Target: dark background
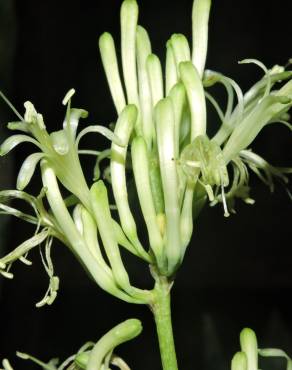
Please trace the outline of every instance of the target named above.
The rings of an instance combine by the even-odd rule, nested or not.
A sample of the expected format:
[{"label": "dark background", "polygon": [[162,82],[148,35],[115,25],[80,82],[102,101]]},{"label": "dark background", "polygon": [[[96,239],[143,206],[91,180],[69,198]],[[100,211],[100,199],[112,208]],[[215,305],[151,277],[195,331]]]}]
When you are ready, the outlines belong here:
[{"label": "dark background", "polygon": [[[279,184],[272,196],[264,185],[252,176],[252,195],[257,200],[253,207],[238,202],[236,215],[226,219],[220,206],[215,208],[205,208],[195,228],[195,234],[173,289],[173,320],[180,369],[228,369],[232,354],[239,348],[238,335],[243,326],[250,326],[256,330],[261,346],[280,347],[292,354],[292,320],[290,299],[292,290],[291,203],[283,187]],[[98,37],[103,31],[110,31],[119,45],[119,9],[121,1],[114,0],[100,1],[78,0],[66,1],[0,0],[0,88],[8,94],[19,111],[23,114],[23,102],[30,99],[44,116],[49,131],[61,128],[64,112],[61,100],[69,88],[75,87],[74,105],[90,111],[88,122],[106,124],[117,119],[104,77],[97,47]],[[27,352],[45,360],[57,356],[63,359],[73,353],[87,340],[95,340],[117,323],[132,316],[142,319],[144,326],[143,334],[132,342],[121,347],[118,352],[126,358],[133,369],[160,369],[159,354],[151,314],[147,307],[126,304],[106,294],[89,280],[78,263],[66,249],[56,243],[53,254],[56,272],[61,280],[60,292],[54,306],[37,309],[33,306],[45,292],[49,280],[42,270],[38,251],[32,253],[33,264],[30,268],[15,262],[14,269],[15,278],[10,282],[0,277],[0,358],[8,357],[17,369],[34,369],[34,365],[16,360],[14,354],[15,350]],[[238,65],[236,61],[246,58],[257,58],[270,67],[277,63],[284,65],[292,55],[291,0],[284,0],[277,3],[258,0],[251,1],[214,0],[210,21],[210,40],[207,66],[234,78],[245,91],[262,73],[256,66]],[[164,60],[164,44],[173,32],[182,32],[191,39],[191,1],[140,0],[140,23],[149,30],[154,52]],[[274,164],[286,166],[292,163],[290,134],[286,128],[274,125],[265,129],[255,141],[253,148]],[[1,255],[16,246],[33,232],[24,223],[2,217],[0,225],[1,232],[0,249]],[[14,151],[13,163],[6,158],[0,159],[0,188],[14,187],[20,161],[31,151],[28,145]],[[148,270],[136,259],[129,258],[128,263],[132,278],[139,286],[150,286]],[[0,102],[1,136],[8,135],[4,128],[6,121],[16,119],[4,104]],[[39,184],[36,180],[28,189],[34,194],[38,194]],[[100,149],[100,138],[94,137],[88,144]],[[211,112],[209,124],[213,132],[216,127],[214,116]],[[215,90],[216,95],[224,103],[224,92]],[[268,369],[280,369],[280,364],[273,364]],[[85,165],[89,170],[94,163],[87,160]]]}]

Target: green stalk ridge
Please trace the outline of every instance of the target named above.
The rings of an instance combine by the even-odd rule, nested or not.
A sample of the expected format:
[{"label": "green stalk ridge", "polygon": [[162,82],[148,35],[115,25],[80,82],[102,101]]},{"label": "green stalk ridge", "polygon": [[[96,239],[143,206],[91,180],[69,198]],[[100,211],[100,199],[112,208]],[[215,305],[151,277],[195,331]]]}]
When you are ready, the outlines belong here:
[{"label": "green stalk ridge", "polygon": [[163,370],[178,370],[175,348],[172,325],[171,314],[171,307],[170,296],[171,284],[166,277],[159,276],[157,277],[154,291],[154,301],[151,307],[154,316],[158,338],[161,358],[162,366]]}]

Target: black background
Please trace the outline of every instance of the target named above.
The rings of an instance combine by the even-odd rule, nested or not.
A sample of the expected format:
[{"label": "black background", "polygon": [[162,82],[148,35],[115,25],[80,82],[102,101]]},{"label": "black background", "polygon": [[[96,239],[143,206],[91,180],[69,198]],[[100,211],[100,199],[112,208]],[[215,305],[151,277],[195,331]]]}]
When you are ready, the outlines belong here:
[{"label": "black background", "polygon": [[[173,315],[175,338],[180,369],[228,369],[231,356],[238,348],[238,334],[242,327],[250,326],[256,330],[261,346],[281,347],[292,355],[292,320],[290,299],[292,290],[291,203],[283,187],[279,184],[272,196],[264,185],[252,176],[252,194],[256,201],[254,207],[237,203],[237,214],[226,219],[221,208],[205,208],[195,228],[194,236],[173,288]],[[98,36],[104,31],[112,32],[119,46],[119,9],[121,1],[114,0],[100,1],[78,0],[66,1],[0,0],[2,8],[12,5],[9,17],[3,17],[1,41],[6,42],[7,49],[0,58],[9,57],[9,63],[3,64],[1,88],[7,92],[22,114],[24,100],[31,100],[44,116],[49,131],[61,128],[64,112],[61,100],[69,88],[74,87],[77,91],[73,105],[87,109],[91,113],[87,122],[107,124],[117,118],[105,80],[98,52]],[[134,369],[160,369],[159,354],[151,314],[147,307],[126,304],[108,295],[92,283],[72,255],[62,245],[56,244],[53,253],[56,272],[61,278],[60,294],[53,306],[36,309],[33,304],[41,299],[47,287],[47,278],[42,269],[37,251],[32,254],[33,266],[29,267],[16,263],[14,267],[15,280],[2,282],[0,294],[0,358],[9,357],[17,369],[34,369],[34,365],[15,360],[14,350],[27,352],[45,360],[57,356],[64,358],[73,353],[87,340],[95,340],[120,321],[132,317],[140,318],[145,328],[141,336],[118,350]],[[242,58],[257,58],[270,67],[277,63],[284,65],[292,55],[291,0],[281,2],[214,0],[210,20],[210,39],[207,66],[234,78],[245,91],[262,73],[256,66],[236,64]],[[158,0],[140,1],[140,23],[149,31],[154,52],[164,60],[165,43],[172,33],[182,32],[191,39],[191,0],[172,1]],[[264,129],[252,147],[274,164],[286,166],[292,163],[291,140],[287,128],[275,126]],[[1,253],[14,247],[33,232],[22,222],[10,220],[1,239]],[[147,269],[133,257],[127,261],[134,282],[140,286],[152,286]],[[14,151],[13,174],[17,173],[21,159],[31,151],[25,146]],[[0,170],[1,182],[8,179],[7,159],[1,159]],[[15,119],[1,102],[1,126],[7,120]],[[97,136],[87,143],[95,149],[105,145]],[[212,133],[216,127],[215,117],[211,112],[209,124]],[[40,184],[35,180],[29,190],[36,195]],[[215,90],[215,94],[224,102],[224,92]],[[85,167],[89,170],[94,163],[86,159]]]}]

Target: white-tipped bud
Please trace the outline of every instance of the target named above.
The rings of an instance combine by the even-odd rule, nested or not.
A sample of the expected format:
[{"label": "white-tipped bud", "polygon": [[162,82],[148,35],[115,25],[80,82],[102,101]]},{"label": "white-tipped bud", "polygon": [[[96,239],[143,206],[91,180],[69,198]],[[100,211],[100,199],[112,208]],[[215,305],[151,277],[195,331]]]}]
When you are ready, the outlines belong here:
[{"label": "white-tipped bud", "polygon": [[126,102],[119,72],[117,59],[114,41],[110,33],[105,32],[101,36],[99,40],[99,47],[101,55],[102,62],[105,72],[114,104],[118,113],[118,114],[125,108]]},{"label": "white-tipped bud", "polygon": [[195,0],[193,6],[192,14],[193,42],[193,47],[192,60],[198,71],[200,78],[202,78],[205,66],[208,44],[208,28],[209,16],[211,5],[211,0]]},{"label": "white-tipped bud", "polygon": [[243,352],[237,352],[233,357],[231,363],[231,370],[248,370],[247,363],[247,357],[245,353]]},{"label": "white-tipped bud", "polygon": [[240,339],[241,351],[244,352],[247,358],[247,370],[258,370],[258,348],[256,335],[254,331],[249,328],[245,328],[241,331],[240,335]]},{"label": "white-tipped bud", "polygon": [[165,207],[166,223],[166,245],[165,249],[168,265],[168,273],[169,275],[173,274],[181,262],[181,249],[180,226],[178,183],[178,177],[175,158],[175,119],[171,98],[165,98],[158,103],[155,109],[155,114],[157,137],[157,142],[159,158],[160,169]]},{"label": "white-tipped bud", "polygon": [[191,141],[193,141],[197,136],[206,134],[206,105],[204,91],[202,83],[200,77],[196,68],[191,62],[182,62],[179,66],[180,73],[181,79],[184,85],[186,90],[191,113]]}]

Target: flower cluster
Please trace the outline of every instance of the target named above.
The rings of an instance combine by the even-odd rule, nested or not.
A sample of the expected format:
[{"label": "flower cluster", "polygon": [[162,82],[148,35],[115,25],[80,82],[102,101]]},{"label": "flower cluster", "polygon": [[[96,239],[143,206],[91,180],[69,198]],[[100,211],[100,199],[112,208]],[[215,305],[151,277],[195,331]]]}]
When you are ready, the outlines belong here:
[{"label": "flower cluster", "polygon": [[[85,110],[71,108],[71,100],[74,90],[70,90],[62,102],[67,108],[62,130],[48,134],[42,117],[30,102],[25,102],[25,116],[18,114],[20,121],[7,124],[9,129],[24,132],[8,138],[1,146],[1,155],[5,155],[19,143],[31,142],[39,149],[25,160],[19,172],[16,192],[1,192],[1,211],[20,217],[37,225],[36,234],[0,260],[0,272],[7,277],[12,277],[9,268],[16,259],[29,263],[26,257],[30,249],[45,242],[45,257],[43,261],[50,280],[50,286],[42,303],[51,303],[56,295],[59,281],[54,272],[50,256],[52,237],[57,237],[70,248],[100,287],[119,298],[132,303],[151,303],[152,291],[141,290],[132,286],[120,253],[120,246],[151,264],[153,273],[172,278],[182,262],[193,232],[193,222],[208,198],[212,205],[222,201],[226,217],[234,208],[234,199],[238,197],[249,203],[253,202],[249,195],[249,167],[273,190],[273,176],[285,182],[290,169],[272,167],[249,147],[264,126],[274,122],[281,122],[287,125],[288,112],[292,104],[292,73],[279,66],[268,69],[255,59],[246,59],[241,63],[254,63],[263,69],[265,75],[244,95],[235,81],[217,72],[205,69],[207,49],[210,0],[196,0],[192,9],[193,40],[191,48],[184,34],[173,34],[166,44],[166,60],[164,73],[160,60],[152,51],[148,33],[138,22],[138,6],[135,0],[124,0],[121,9],[121,53],[122,77],[119,70],[114,40],[108,32],[100,36],[99,45],[104,69],[118,117],[113,132],[104,126],[90,125],[77,134],[78,120],[87,116]],[[129,200],[126,172],[131,163],[141,210],[148,231],[149,247],[142,244]],[[101,133],[111,141],[111,148],[102,152],[78,149],[80,140],[88,132]],[[94,185],[88,186],[78,157],[82,154],[97,154],[97,162]],[[114,216],[108,198],[107,188],[100,178],[99,162],[108,156],[110,160],[108,172],[118,217]],[[34,199],[23,191],[28,184],[40,160],[43,188],[42,195]],[[206,98],[214,105],[222,124],[213,138],[208,136]],[[226,109],[222,110],[207,89],[217,83],[223,84],[228,96]],[[35,211],[35,216],[27,215],[6,204],[11,197],[21,198],[29,202]],[[67,199],[63,198],[59,183],[72,195]],[[51,210],[46,211],[42,201],[45,195]]]},{"label": "flower cluster", "polygon": [[[56,297],[59,286],[59,279],[55,274],[50,254],[53,236],[69,247],[99,286],[111,294],[121,299],[134,303],[147,303],[150,299],[150,293],[132,287],[121,257],[118,245],[122,246],[134,253],[150,261],[150,257],[139,244],[140,250],[135,248],[125,235],[121,227],[112,217],[106,187],[101,179],[88,188],[80,163],[79,154],[86,154],[100,155],[99,151],[79,150],[80,139],[89,132],[101,133],[110,140],[119,148],[125,149],[128,143],[104,126],[92,125],[85,128],[77,135],[78,119],[87,116],[87,112],[81,109],[71,108],[71,100],[74,90],[70,90],[64,99],[63,104],[68,106],[62,130],[49,134],[46,129],[42,115],[38,113],[30,102],[25,103],[26,112],[22,121],[9,123],[8,128],[25,132],[26,134],[14,135],[5,140],[1,146],[1,155],[5,155],[17,145],[24,142],[31,142],[42,151],[30,155],[25,160],[20,169],[17,180],[17,190],[5,191],[0,191],[0,211],[23,219],[36,225],[36,230],[34,236],[24,242],[11,252],[0,259],[0,273],[7,278],[12,278],[11,265],[17,260],[30,265],[27,255],[32,248],[44,244],[45,254],[41,253],[43,264],[50,280],[49,287],[43,299],[37,303],[37,307],[52,303]],[[43,188],[40,195],[35,197],[23,191],[31,179],[40,160]],[[22,199],[32,206],[35,215],[27,214],[7,204],[11,199]],[[60,190],[59,181],[71,195],[64,199]],[[101,237],[108,262],[104,258],[99,241]],[[46,210],[43,200],[45,196],[51,209]]]},{"label": "flower cluster", "polygon": [[[211,205],[223,202],[225,217],[234,209],[234,199],[238,197],[249,203],[254,203],[249,194],[249,180],[248,167],[254,172],[273,190],[273,176],[287,183],[286,173],[290,173],[291,169],[273,167],[257,154],[250,150],[250,146],[263,127],[274,122],[282,122],[290,128],[288,112],[292,104],[292,71],[287,71],[282,67],[276,66],[269,70],[259,61],[252,59],[246,59],[240,63],[254,63],[263,69],[265,76],[244,94],[235,81],[217,72],[205,69],[208,35],[208,22],[211,0],[198,0],[194,2],[192,15],[193,35],[192,48],[183,34],[173,34],[166,44],[166,59],[164,73],[159,58],[152,52],[150,39],[146,30],[138,24],[138,7],[135,0],[125,0],[121,9],[121,52],[122,76],[120,75],[113,37],[109,33],[105,33],[100,37],[99,44],[103,64],[111,94],[118,114],[123,114],[131,104],[137,107],[137,117],[131,143],[131,157],[136,187],[149,238],[149,244],[159,270],[163,275],[172,276],[181,264],[193,231],[193,216],[198,214],[205,200],[209,198]],[[135,228],[132,215],[125,195],[127,191],[124,175],[119,174],[116,168],[122,165],[111,161],[111,179],[121,223],[126,234],[130,239],[134,237],[131,233]],[[216,134],[212,137],[208,137],[208,130],[206,108],[206,99],[210,100],[218,114],[221,124]],[[225,111],[223,111],[207,89],[217,83],[222,84],[226,89],[228,98]],[[117,150],[113,144],[112,161]],[[114,131],[120,135],[119,124]],[[280,82],[284,82],[280,88],[274,86]],[[234,104],[234,94],[238,100]]]}]

